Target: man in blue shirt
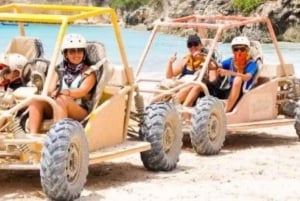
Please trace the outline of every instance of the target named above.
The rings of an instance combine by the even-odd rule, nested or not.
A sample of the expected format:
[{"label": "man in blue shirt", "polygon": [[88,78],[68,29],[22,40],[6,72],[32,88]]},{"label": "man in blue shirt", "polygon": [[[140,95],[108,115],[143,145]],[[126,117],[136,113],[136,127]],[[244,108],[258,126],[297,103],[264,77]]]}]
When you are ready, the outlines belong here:
[{"label": "man in blue shirt", "polygon": [[226,76],[228,79],[228,84],[227,88],[222,90],[220,89],[216,89],[216,86],[208,85],[209,90],[211,94],[220,98],[224,99],[228,98],[225,107],[225,112],[230,112],[233,108],[238,100],[244,92],[248,90],[252,87],[254,75],[256,74],[258,69],[257,65],[255,61],[251,60],[250,51],[250,42],[247,37],[243,36],[238,36],[233,39],[231,43],[232,50],[233,56],[221,62],[221,68],[218,68],[217,72],[219,76]]}]

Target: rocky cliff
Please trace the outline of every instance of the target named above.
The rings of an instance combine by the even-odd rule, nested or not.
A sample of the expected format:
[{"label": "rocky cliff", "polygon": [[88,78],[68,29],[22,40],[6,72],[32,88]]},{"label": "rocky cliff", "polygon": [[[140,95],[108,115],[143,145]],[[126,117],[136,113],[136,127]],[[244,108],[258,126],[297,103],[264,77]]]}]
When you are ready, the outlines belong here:
[{"label": "rocky cliff", "polygon": [[[153,22],[158,19],[163,20],[170,18],[182,17],[193,14],[208,15],[242,15],[232,7],[230,0],[187,0],[183,1],[179,0],[162,0],[161,6],[157,8],[149,6],[143,7],[130,14],[127,14],[125,18],[128,25],[133,25],[143,23],[149,28]],[[272,22],[274,29],[279,40],[295,42],[300,42],[300,0],[274,0],[272,1],[267,1],[248,14],[251,16],[269,16]],[[252,27],[250,30],[246,27],[243,31],[248,33],[255,38],[263,38],[264,31],[259,29],[261,27]]]},{"label": "rocky cliff", "polygon": [[[127,26],[134,26],[138,25],[146,29],[150,29],[154,21],[159,20],[166,20],[169,18],[181,17],[193,14],[207,15],[211,15],[215,14],[220,15],[240,15],[243,13],[240,13],[232,7],[231,0],[158,0],[154,1],[152,0],[150,4],[142,7],[132,12],[124,10],[120,12],[120,18],[124,21]],[[254,16],[268,16],[272,21],[274,29],[279,40],[295,42],[300,42],[300,0],[265,0],[263,4],[259,6],[247,15]],[[16,2],[23,3],[57,3],[96,6],[107,6],[111,0],[2,0],[0,4],[4,4]],[[260,27],[246,27],[242,32],[251,32],[249,34],[255,38],[263,39],[264,30],[261,30]]]}]

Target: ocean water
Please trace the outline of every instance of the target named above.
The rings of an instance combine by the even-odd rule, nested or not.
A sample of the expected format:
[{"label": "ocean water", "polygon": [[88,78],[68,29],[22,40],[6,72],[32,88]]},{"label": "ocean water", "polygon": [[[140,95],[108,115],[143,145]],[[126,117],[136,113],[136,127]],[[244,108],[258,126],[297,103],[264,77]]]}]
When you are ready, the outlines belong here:
[{"label": "ocean water", "polygon": [[[141,74],[148,73],[163,74],[169,57],[176,52],[179,58],[184,56],[187,52],[186,45],[186,38],[158,33],[154,40],[151,48],[141,71]],[[114,34],[110,26],[94,27],[96,26],[70,26],[67,32],[70,33],[79,33],[85,36],[89,40],[93,41],[94,40],[103,42],[106,48],[108,60],[112,63],[117,64],[121,63],[119,54]],[[151,32],[121,28],[121,32],[129,64],[135,71],[141,57]],[[32,36],[40,38],[43,44],[46,58],[51,59],[56,39],[57,34],[59,30],[59,26],[53,25],[29,24],[26,28],[26,34]],[[300,43],[292,43],[280,42],[279,44],[285,63],[290,63],[294,64],[296,75],[300,77]],[[0,31],[1,35],[0,42],[0,51],[3,52],[7,46],[11,38],[18,35],[18,27],[11,25],[0,25]],[[279,63],[272,44],[262,44],[263,54],[265,63]],[[218,46],[223,59],[231,55],[230,45],[221,43]]]}]

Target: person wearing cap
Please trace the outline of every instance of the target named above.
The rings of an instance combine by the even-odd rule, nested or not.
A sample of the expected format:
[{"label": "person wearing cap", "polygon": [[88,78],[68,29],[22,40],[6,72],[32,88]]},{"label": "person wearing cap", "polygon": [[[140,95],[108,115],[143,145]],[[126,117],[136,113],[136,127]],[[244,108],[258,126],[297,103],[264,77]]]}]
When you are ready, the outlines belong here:
[{"label": "person wearing cap", "polygon": [[[205,57],[203,53],[205,50],[202,45],[200,37],[197,35],[189,35],[187,41],[187,47],[189,52],[182,60],[177,63],[174,67],[173,64],[177,58],[176,59],[176,54],[172,56],[169,60],[166,70],[166,78],[171,78],[179,76],[179,79],[186,75],[191,75],[200,69],[202,65],[205,60]],[[198,97],[201,90],[198,85],[196,86],[192,85],[188,85],[177,92],[175,98],[178,103],[191,107],[195,102]],[[213,65],[212,63],[209,65]]]},{"label": "person wearing cap", "polygon": [[[50,84],[48,95],[54,98],[57,104],[58,120],[69,117],[79,121],[83,120],[88,115],[88,109],[85,101],[89,96],[91,91],[96,83],[96,76],[94,72],[87,75],[85,75],[89,68],[86,53],[87,44],[85,38],[79,34],[68,34],[63,39],[61,51],[64,59],[59,67],[62,69],[58,70],[63,74],[57,73],[55,75],[55,80]],[[52,109],[46,102],[38,101],[33,101],[29,107],[29,129],[31,133],[38,133],[40,129],[42,119],[45,117],[52,118]]]},{"label": "person wearing cap", "polygon": [[220,76],[225,76],[228,78],[228,82],[229,86],[223,90],[217,88],[213,85],[208,86],[210,92],[214,95],[218,97],[223,99],[227,99],[225,106],[225,112],[230,112],[233,108],[245,90],[249,90],[252,86],[254,75],[258,72],[258,67],[255,61],[251,59],[250,54],[250,42],[248,38],[244,36],[239,36],[232,39],[231,45],[233,56],[229,58],[222,61],[220,68],[217,69],[217,74]]}]

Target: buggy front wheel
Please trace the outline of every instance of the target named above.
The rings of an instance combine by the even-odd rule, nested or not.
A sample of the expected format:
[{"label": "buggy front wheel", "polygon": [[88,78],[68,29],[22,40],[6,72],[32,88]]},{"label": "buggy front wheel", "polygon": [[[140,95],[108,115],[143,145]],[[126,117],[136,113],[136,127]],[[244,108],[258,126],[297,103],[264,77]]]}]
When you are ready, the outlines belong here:
[{"label": "buggy front wheel", "polygon": [[141,125],[139,133],[141,140],[146,141],[151,143],[151,150],[141,152],[141,158],[144,165],[147,169],[154,171],[168,171],[173,170],[176,166],[179,159],[179,155],[181,151],[183,134],[180,116],[175,107],[171,103],[163,102],[158,103],[154,103],[147,107],[145,112],[146,114]]},{"label": "buggy front wheel", "polygon": [[70,201],[79,197],[85,183],[88,172],[88,144],[83,128],[79,122],[71,119],[63,119],[54,124],[48,133],[42,152],[40,173],[42,188],[46,195],[52,200],[61,200]]},{"label": "buggy front wheel", "polygon": [[191,143],[194,149],[198,154],[205,155],[211,155],[219,153],[222,147],[225,140],[226,130],[226,117],[223,106],[221,101],[216,98],[212,96],[205,96],[198,101],[194,109],[191,120],[191,129],[190,133]]}]

